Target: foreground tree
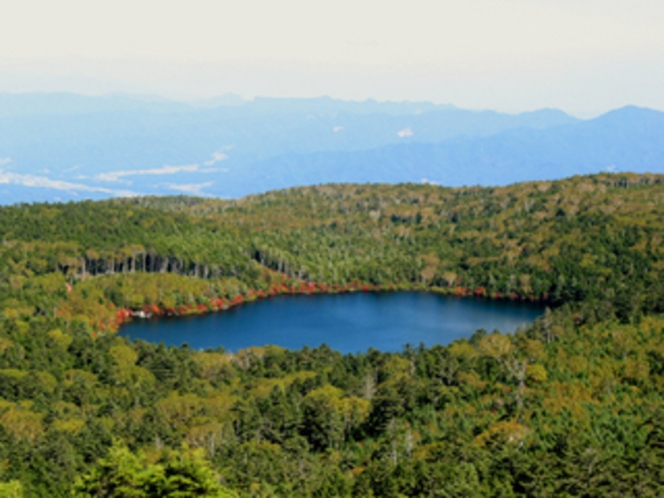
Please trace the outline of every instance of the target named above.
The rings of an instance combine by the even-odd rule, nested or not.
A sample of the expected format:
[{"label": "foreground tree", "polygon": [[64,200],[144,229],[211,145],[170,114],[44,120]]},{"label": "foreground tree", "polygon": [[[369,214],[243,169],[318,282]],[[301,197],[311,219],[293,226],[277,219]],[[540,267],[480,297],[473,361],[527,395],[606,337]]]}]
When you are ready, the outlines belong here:
[{"label": "foreground tree", "polygon": [[183,498],[201,496],[220,498],[231,498],[237,496],[232,492],[224,489],[219,483],[216,475],[199,451],[193,451],[184,447],[182,451],[166,450],[156,464],[149,464],[144,455],[135,455],[125,446],[115,444],[110,450],[107,458],[100,459],[96,468],[89,474],[78,480],[75,486],[74,495],[80,497],[111,497],[136,498],[160,496],[177,497]]}]

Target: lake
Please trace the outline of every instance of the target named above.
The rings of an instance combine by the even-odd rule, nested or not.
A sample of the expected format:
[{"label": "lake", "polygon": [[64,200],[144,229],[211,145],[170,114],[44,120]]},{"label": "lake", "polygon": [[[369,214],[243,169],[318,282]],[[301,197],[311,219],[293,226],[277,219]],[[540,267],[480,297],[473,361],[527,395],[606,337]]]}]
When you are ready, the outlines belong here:
[{"label": "lake", "polygon": [[222,347],[233,352],[251,346],[276,345],[290,349],[298,349],[305,346],[316,347],[324,343],[343,353],[363,352],[372,347],[384,351],[399,351],[408,343],[416,347],[421,342],[428,346],[449,343],[458,338],[469,337],[477,330],[483,328],[488,331],[513,332],[520,326],[531,322],[545,311],[544,305],[537,303],[481,300],[472,298],[460,298],[420,292],[396,292],[392,293],[360,293],[329,295],[293,296],[281,296],[246,304],[221,312],[198,316],[137,320],[123,326],[120,335],[133,339],[178,346],[185,343],[195,350]]}]

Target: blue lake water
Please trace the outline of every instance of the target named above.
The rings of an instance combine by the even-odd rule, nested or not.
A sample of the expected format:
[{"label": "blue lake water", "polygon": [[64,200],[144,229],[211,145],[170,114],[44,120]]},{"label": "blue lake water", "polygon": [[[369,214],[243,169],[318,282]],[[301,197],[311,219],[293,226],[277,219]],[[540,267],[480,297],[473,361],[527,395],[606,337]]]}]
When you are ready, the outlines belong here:
[{"label": "blue lake water", "polygon": [[222,347],[233,352],[251,346],[276,345],[291,349],[298,349],[305,346],[316,347],[324,343],[343,353],[363,352],[372,347],[382,351],[399,351],[408,343],[416,347],[421,342],[428,346],[449,343],[458,338],[469,337],[477,330],[483,328],[488,331],[513,332],[520,326],[531,322],[545,312],[542,304],[451,297],[419,292],[398,292],[394,293],[361,293],[334,295],[282,296],[242,305],[223,312],[200,316],[145,320],[137,320],[122,327],[119,334],[126,337],[170,345],[188,344],[192,348],[201,349]]}]

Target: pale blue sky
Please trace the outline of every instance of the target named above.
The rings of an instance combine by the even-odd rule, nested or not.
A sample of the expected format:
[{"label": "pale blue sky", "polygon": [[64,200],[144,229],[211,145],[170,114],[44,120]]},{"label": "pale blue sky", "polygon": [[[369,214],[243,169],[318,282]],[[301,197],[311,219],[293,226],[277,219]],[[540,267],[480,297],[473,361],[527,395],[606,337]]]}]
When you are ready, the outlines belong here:
[{"label": "pale blue sky", "polygon": [[69,91],[94,94],[120,91],[160,95],[183,99],[204,98],[232,91],[248,98],[258,95],[290,97],[328,95],[344,99],[425,100],[467,107],[516,111],[555,106],[576,114],[594,114],[630,103],[664,110],[664,0],[416,0],[406,1],[342,0],[246,0],[229,2],[217,0],[115,0],[111,2],[88,0],[21,0],[4,7],[0,32],[0,91]]}]

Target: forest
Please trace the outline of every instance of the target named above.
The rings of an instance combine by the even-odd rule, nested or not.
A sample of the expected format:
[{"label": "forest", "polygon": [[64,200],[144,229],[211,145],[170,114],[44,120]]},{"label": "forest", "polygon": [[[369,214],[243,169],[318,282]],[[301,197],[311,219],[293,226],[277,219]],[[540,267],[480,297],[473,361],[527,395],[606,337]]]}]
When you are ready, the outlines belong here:
[{"label": "forest", "polygon": [[[598,496],[663,496],[664,473],[664,175],[604,174],[494,188],[448,188],[431,185],[330,184],[276,191],[235,200],[183,197],[143,197],[58,204],[22,204],[0,208],[0,496],[250,496],[357,497]],[[399,354],[374,350],[344,356],[326,346],[291,351],[274,346],[255,347],[233,353],[220,349],[199,351],[123,339],[115,334],[125,321],[141,316],[210,313],[277,294],[364,292],[392,292],[412,289],[454,295],[467,299],[536,300],[548,304],[547,312],[530,326],[510,335],[480,330],[448,345],[405,345]]]}]

